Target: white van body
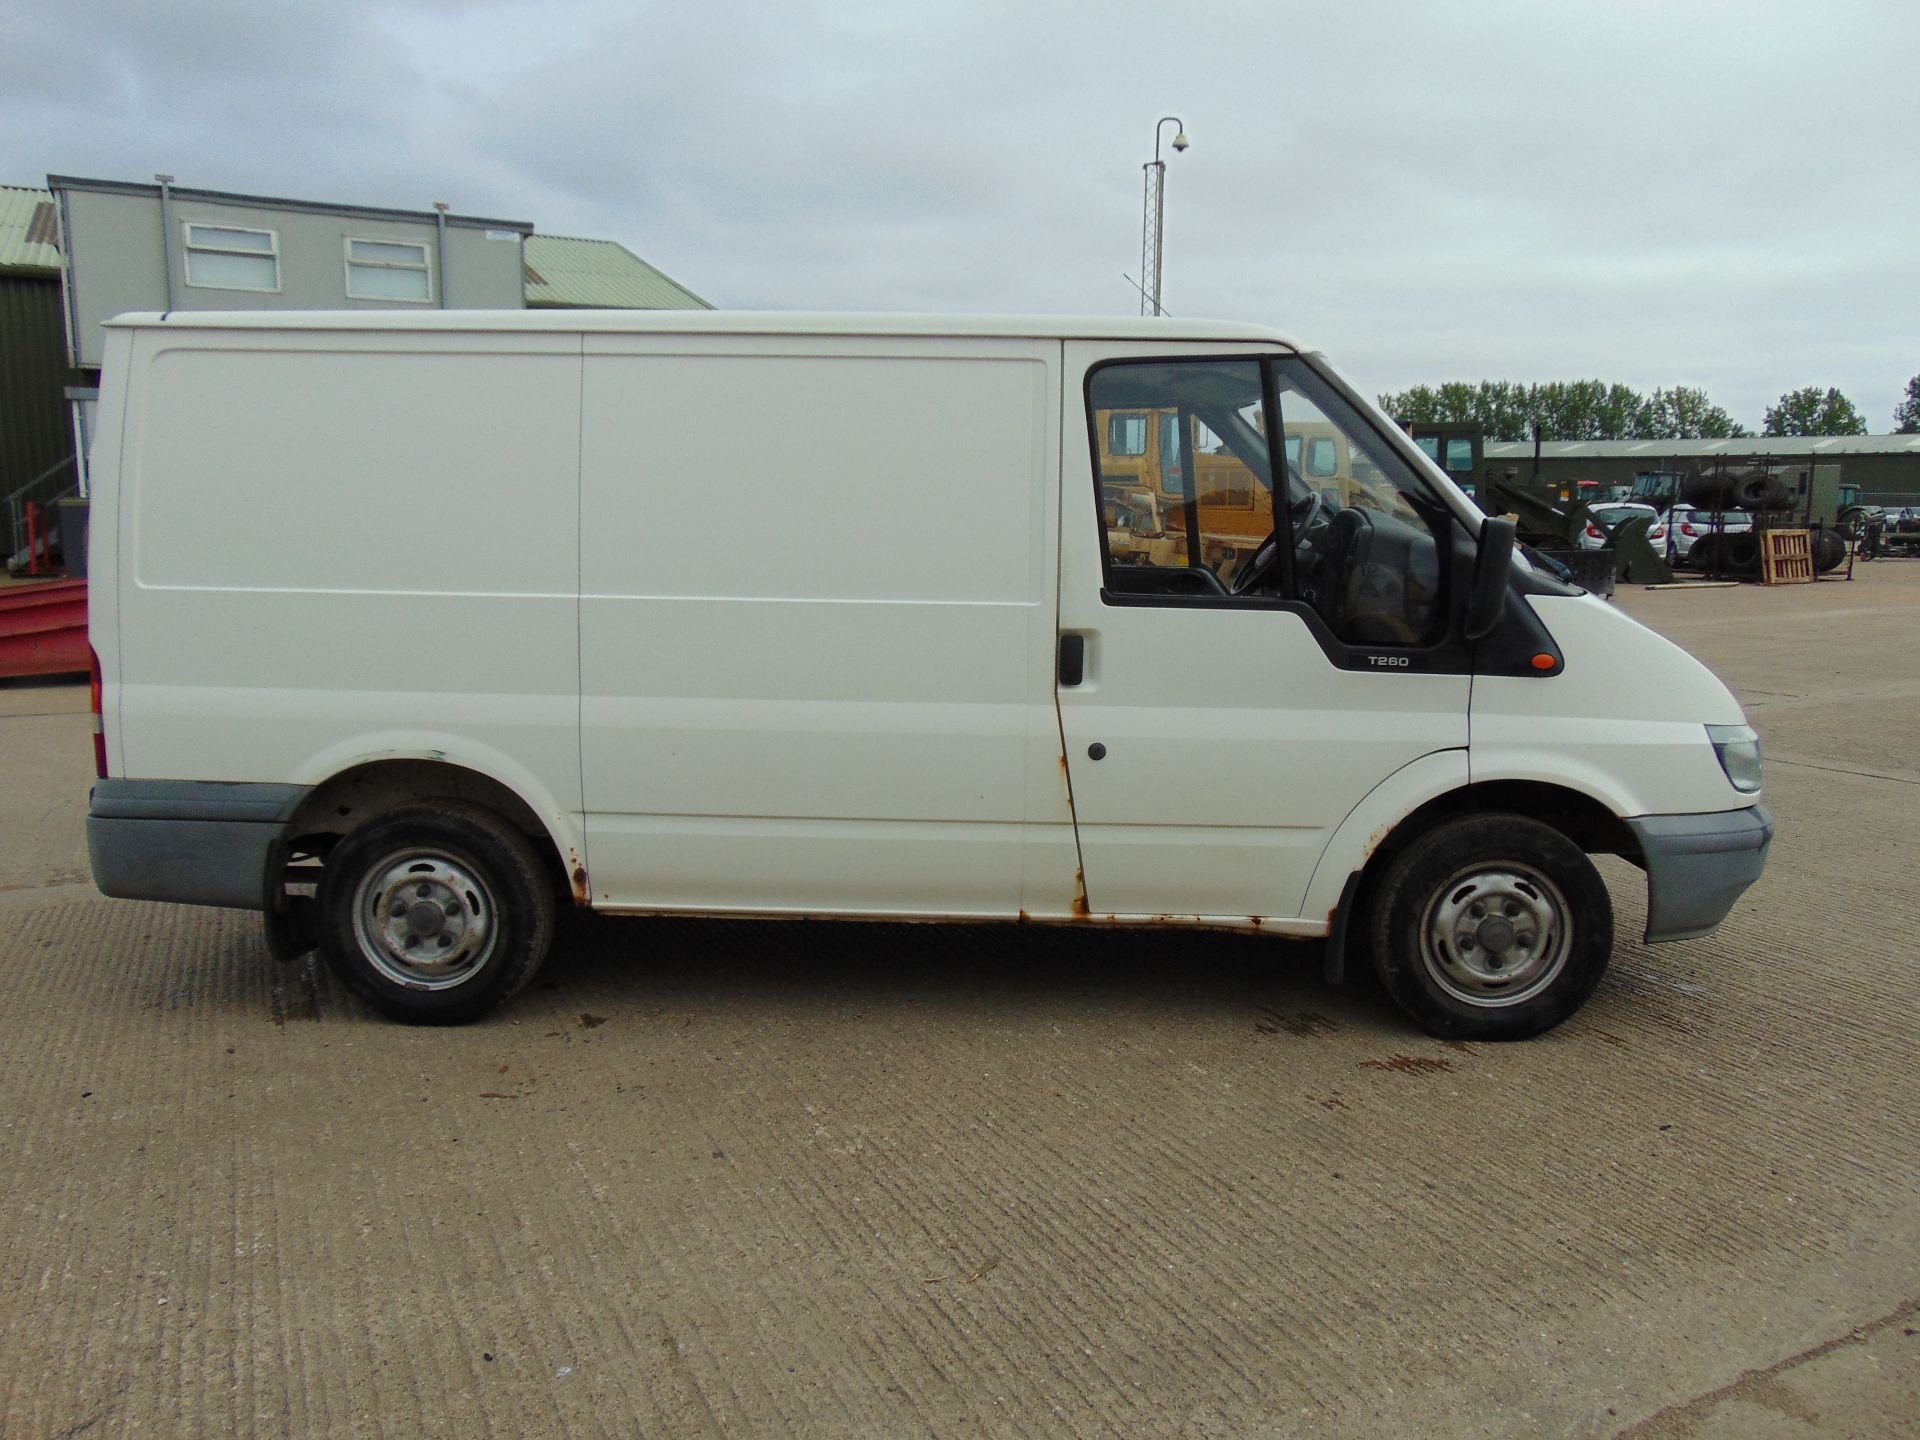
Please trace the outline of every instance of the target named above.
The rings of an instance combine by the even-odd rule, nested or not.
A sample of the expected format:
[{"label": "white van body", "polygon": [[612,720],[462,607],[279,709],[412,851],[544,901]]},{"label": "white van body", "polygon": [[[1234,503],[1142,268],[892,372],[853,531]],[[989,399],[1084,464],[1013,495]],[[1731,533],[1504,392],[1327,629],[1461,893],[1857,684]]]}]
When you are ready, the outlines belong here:
[{"label": "white van body", "polygon": [[[1358,916],[1382,864],[1439,821],[1518,816],[1649,870],[1655,940],[1705,933],[1760,871],[1771,834],[1739,704],[1703,665],[1603,603],[1497,556],[1504,610],[1491,639],[1465,640],[1469,560],[1486,518],[1417,448],[1292,341],[1257,327],[1176,321],[599,312],[128,315],[111,324],[93,456],[90,572],[105,757],[89,823],[97,880],[109,895],[261,907],[282,953],[316,941],[303,884],[364,824],[408,806],[449,802],[523,840],[574,903],[608,911],[1209,925],[1334,939],[1329,969],[1383,941]],[[417,942],[482,951],[501,932],[457,929],[441,896],[409,920],[393,871],[334,904],[399,959],[356,988],[406,1019],[469,1018],[487,1006],[446,1001],[465,981],[408,967]],[[1140,488],[1112,471],[1154,415],[1174,416],[1161,497],[1186,526],[1139,539],[1113,519]],[[1447,1033],[1532,1033],[1489,971],[1449,989],[1441,955],[1440,1014],[1412,1014]],[[1272,448],[1264,416],[1298,413],[1342,434],[1343,473],[1314,495],[1296,487],[1297,434]],[[1422,933],[1487,954],[1501,925],[1435,911]],[[1547,897],[1537,925],[1571,932],[1575,905]]]}]

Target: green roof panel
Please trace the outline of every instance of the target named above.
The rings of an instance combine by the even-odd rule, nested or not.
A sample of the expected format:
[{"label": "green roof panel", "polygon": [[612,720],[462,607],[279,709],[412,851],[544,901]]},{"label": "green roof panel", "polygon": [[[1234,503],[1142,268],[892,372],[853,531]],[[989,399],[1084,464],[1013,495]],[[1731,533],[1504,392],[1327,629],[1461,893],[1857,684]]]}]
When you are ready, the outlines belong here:
[{"label": "green roof panel", "polygon": [[57,227],[51,194],[46,190],[0,185],[0,272],[40,272],[55,274],[61,269],[61,258],[57,243]]},{"label": "green roof panel", "polygon": [[528,308],[593,308],[673,310],[713,309],[712,305],[615,242],[534,233],[524,241],[525,299]]}]

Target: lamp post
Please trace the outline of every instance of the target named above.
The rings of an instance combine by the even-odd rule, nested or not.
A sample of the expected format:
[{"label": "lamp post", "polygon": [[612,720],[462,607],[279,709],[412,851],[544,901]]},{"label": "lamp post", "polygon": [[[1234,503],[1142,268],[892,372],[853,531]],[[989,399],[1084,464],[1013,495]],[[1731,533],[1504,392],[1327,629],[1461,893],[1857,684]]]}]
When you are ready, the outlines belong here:
[{"label": "lamp post", "polygon": [[174,280],[171,191],[175,178],[172,174],[156,173],[154,177],[160,188],[160,222],[162,234],[162,256],[165,281],[165,310],[171,312],[174,307],[175,284]]},{"label": "lamp post", "polygon": [[1160,155],[1162,129],[1169,122],[1177,127],[1171,145],[1176,154],[1190,147],[1182,121],[1176,116],[1166,116],[1156,124],[1154,159],[1143,166],[1144,184],[1142,259],[1141,265],[1144,282],[1141,299],[1141,315],[1157,315],[1163,314],[1160,302],[1162,279],[1165,162]]}]

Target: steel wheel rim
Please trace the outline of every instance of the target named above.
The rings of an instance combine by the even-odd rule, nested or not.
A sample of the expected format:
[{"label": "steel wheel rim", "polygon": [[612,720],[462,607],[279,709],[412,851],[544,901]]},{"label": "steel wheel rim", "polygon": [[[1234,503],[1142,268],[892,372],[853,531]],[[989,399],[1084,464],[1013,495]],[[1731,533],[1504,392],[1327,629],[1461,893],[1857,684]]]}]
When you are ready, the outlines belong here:
[{"label": "steel wheel rim", "polygon": [[1563,892],[1538,869],[1517,862],[1502,861],[1465,866],[1433,891],[1420,925],[1420,958],[1429,977],[1445,994],[1463,1003],[1482,1008],[1500,1008],[1524,1003],[1551,985],[1564,969],[1572,947],[1572,919]]},{"label": "steel wheel rim", "polygon": [[490,890],[471,863],[424,846],[397,852],[370,866],[354,893],[352,912],[355,938],[363,955],[383,977],[404,988],[429,991],[450,989],[468,981],[486,965],[497,939],[498,920]]}]

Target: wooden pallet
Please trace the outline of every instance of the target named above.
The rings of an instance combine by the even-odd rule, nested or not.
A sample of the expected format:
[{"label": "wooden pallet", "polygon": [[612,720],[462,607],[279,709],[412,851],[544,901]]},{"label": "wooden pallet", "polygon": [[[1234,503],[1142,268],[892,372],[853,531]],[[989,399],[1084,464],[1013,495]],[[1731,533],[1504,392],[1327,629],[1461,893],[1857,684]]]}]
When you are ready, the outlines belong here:
[{"label": "wooden pallet", "polygon": [[1802,528],[1769,529],[1761,533],[1763,582],[1768,585],[1811,583],[1815,578],[1812,555],[1810,530]]}]

